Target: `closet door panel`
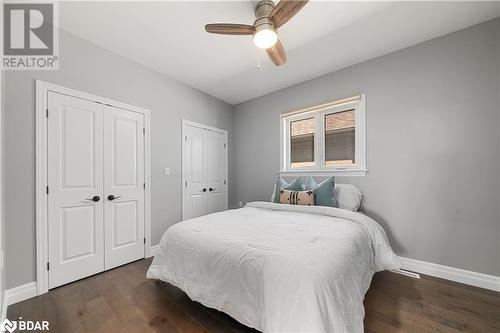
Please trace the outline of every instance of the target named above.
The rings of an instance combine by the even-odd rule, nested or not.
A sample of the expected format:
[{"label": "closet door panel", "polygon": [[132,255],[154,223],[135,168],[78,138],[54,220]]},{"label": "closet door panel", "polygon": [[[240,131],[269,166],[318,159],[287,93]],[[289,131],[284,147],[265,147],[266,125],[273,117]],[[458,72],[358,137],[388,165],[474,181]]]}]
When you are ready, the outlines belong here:
[{"label": "closet door panel", "polygon": [[207,193],[208,191],[206,179],[206,150],[205,133],[202,129],[192,126],[186,126],[184,134],[183,164],[183,168],[185,183],[183,184],[185,188],[183,192],[183,220],[205,215],[207,211]]},{"label": "closet door panel", "polygon": [[101,105],[96,103],[65,95],[49,92],[48,97],[48,106],[50,117],[48,121],[48,206],[49,281],[49,289],[103,271],[104,267],[103,230],[103,136],[102,128],[103,118]]},{"label": "closet door panel", "polygon": [[206,154],[206,169],[208,189],[207,202],[207,214],[222,211],[227,209],[226,204],[227,202],[226,197],[227,193],[226,186],[226,154],[227,144],[225,139],[225,135],[213,131],[205,130]]},{"label": "closet door panel", "polygon": [[108,106],[104,106],[104,182],[105,204],[105,269],[109,269],[144,257],[145,253],[144,244],[144,136],[143,132],[144,120],[142,114]]}]

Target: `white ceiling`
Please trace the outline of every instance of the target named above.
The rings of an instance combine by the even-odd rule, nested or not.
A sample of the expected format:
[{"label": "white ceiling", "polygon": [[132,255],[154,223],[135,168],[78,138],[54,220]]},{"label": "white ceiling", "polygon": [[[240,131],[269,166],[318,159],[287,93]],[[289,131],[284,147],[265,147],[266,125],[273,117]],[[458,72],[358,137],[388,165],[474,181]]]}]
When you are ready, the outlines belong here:
[{"label": "white ceiling", "polygon": [[288,56],[288,62],[283,66],[275,68],[264,52],[260,51],[262,67],[257,70],[257,57],[259,53],[252,43],[251,36],[224,36],[209,34],[204,31],[204,24],[214,22],[254,23],[253,3],[249,1],[191,2],[143,2],[65,2],[60,5],[61,27],[92,42],[232,104],[236,104],[306,80],[391,52],[500,16],[500,2],[350,2],[312,1],[305,6],[300,13],[281,28],[279,34]]}]

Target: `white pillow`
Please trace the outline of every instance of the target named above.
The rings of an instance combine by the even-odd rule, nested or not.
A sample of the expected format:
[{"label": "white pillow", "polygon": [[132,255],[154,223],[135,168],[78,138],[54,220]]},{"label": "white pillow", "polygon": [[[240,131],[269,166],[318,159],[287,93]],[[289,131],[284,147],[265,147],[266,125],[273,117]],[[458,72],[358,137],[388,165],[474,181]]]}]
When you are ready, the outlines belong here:
[{"label": "white pillow", "polygon": [[348,210],[354,211],[358,211],[361,204],[362,199],[363,195],[359,188],[354,185],[348,184],[335,184],[334,193],[335,193],[335,197],[338,203],[338,208]]}]

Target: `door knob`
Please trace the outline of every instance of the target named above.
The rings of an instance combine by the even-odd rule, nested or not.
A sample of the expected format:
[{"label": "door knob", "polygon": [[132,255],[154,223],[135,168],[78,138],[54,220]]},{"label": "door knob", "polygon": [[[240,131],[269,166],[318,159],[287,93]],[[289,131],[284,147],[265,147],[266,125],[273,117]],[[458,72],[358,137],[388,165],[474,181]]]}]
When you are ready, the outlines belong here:
[{"label": "door knob", "polygon": [[210,186],[209,191],[212,192],[210,191],[214,191],[217,189],[215,188],[211,188]]},{"label": "door knob", "polygon": [[205,188],[203,188],[202,191],[205,192],[208,190]]},{"label": "door knob", "polygon": [[88,198],[85,200],[96,202],[100,201],[100,197],[96,195],[96,196],[91,197],[93,198]]},{"label": "door knob", "polygon": [[111,194],[112,195],[108,195],[107,199],[110,201],[120,198],[122,196],[115,196]]}]

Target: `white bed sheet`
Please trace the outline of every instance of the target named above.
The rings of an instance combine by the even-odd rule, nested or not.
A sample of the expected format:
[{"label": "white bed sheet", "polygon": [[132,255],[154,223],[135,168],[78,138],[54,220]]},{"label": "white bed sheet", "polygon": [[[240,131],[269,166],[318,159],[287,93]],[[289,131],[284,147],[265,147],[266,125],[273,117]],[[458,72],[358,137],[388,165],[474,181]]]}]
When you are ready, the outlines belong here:
[{"label": "white bed sheet", "polygon": [[147,278],[158,279],[171,283],[186,292],[191,299],[224,312],[246,325],[265,332],[363,332],[364,307],[363,300],[375,271],[400,268],[399,260],[390,247],[385,233],[378,223],[365,215],[337,208],[282,205],[265,202],[248,203],[244,208],[217,213],[181,222],[170,227],[162,237],[159,251],[147,273]]}]

